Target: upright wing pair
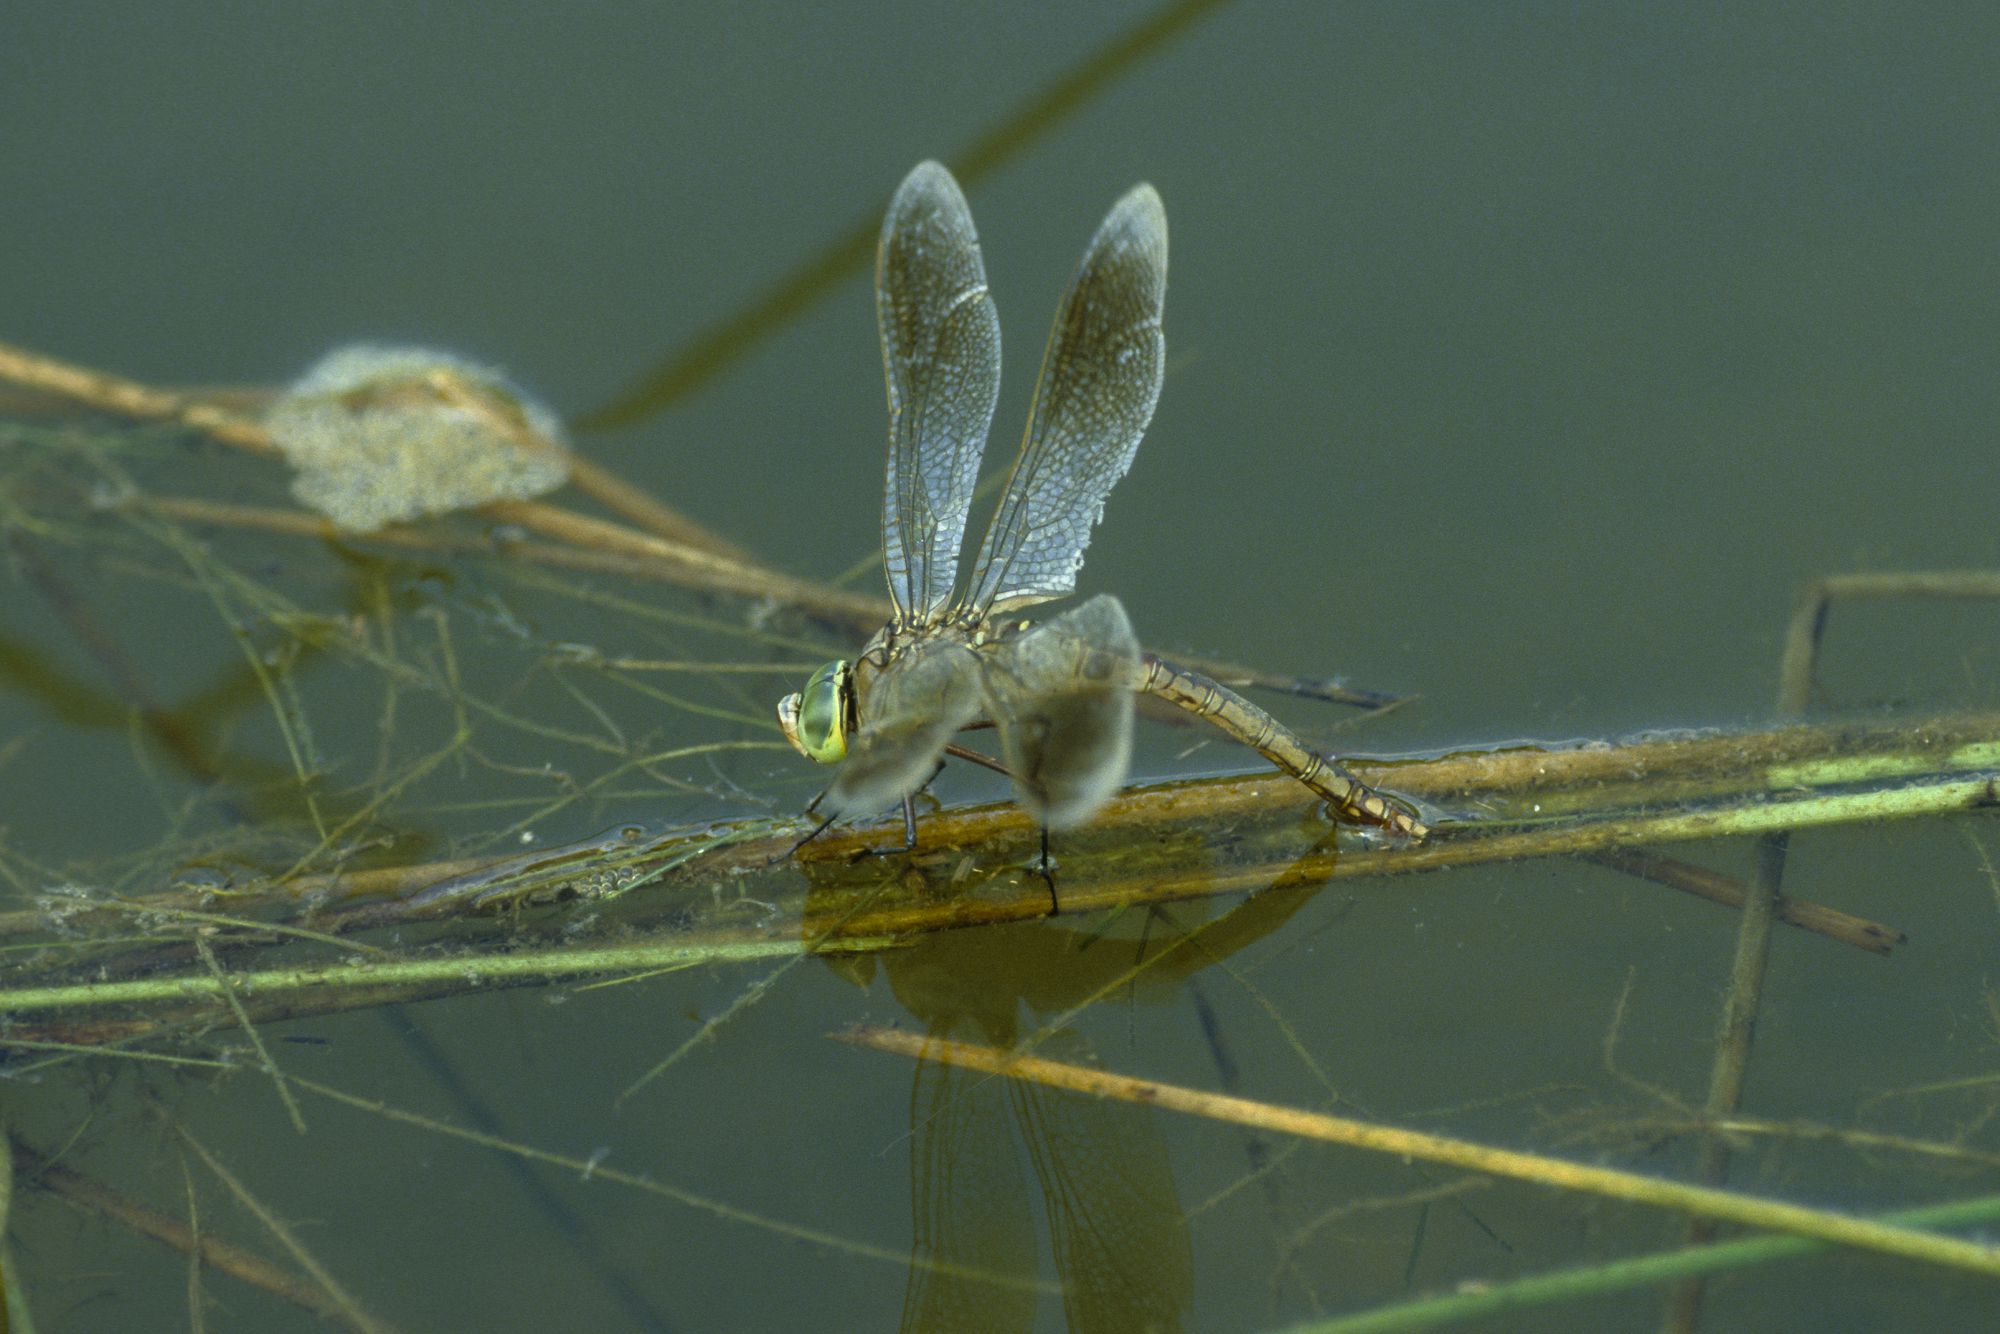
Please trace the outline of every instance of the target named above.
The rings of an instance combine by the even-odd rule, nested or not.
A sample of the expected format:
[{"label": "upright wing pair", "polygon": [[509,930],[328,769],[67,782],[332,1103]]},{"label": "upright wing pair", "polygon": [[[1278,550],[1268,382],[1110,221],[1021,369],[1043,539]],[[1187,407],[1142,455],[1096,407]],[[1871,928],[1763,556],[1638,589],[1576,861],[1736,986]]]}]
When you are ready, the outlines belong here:
[{"label": "upright wing pair", "polygon": [[795,746],[817,761],[842,764],[827,798],[834,813],[866,813],[909,795],[927,781],[954,732],[978,720],[995,724],[1022,802],[1046,824],[1060,829],[1088,818],[1122,783],[1129,760],[1132,704],[1142,657],[1122,605],[1100,596],[1041,626],[1025,629],[995,620],[1009,611],[1068,595],[1111,487],[1128,469],[1158,398],[1164,363],[1165,215],[1156,191],[1142,183],[1119,200],[1095,233],[1065,292],[1044,360],[1026,436],[962,593],[957,561],[999,386],[1001,336],[969,210],[957,183],[941,165],[926,161],[907,176],[890,203],[877,250],[877,308],[891,414],[882,539],[895,616],[854,663],[831,663],[780,705],[780,721]]},{"label": "upright wing pair", "polygon": [[818,762],[841,765],[825,798],[833,815],[869,813],[911,796],[929,780],[955,732],[978,721],[994,724],[1021,802],[1047,827],[1064,828],[1087,820],[1122,784],[1129,762],[1134,692],[1152,693],[1209,720],[1295,775],[1347,817],[1420,839],[1426,826],[1225,687],[1141,651],[1121,603],[1103,594],[1040,626],[1028,627],[1005,614],[1072,593],[1085,548],[1112,486],[1127,471],[1157,402],[1164,366],[1163,308],[1168,243],[1163,205],[1151,185],[1136,185],[1114,205],[1094,234],[1063,295],[1044,356],[1026,435],[962,591],[957,562],[1000,380],[1000,330],[969,211],[957,183],[941,165],[926,161],[902,181],[885,216],[876,257],[877,308],[891,420],[882,525],[885,571],[896,614],[855,660],[829,663],[778,705],[780,726],[795,748]]}]

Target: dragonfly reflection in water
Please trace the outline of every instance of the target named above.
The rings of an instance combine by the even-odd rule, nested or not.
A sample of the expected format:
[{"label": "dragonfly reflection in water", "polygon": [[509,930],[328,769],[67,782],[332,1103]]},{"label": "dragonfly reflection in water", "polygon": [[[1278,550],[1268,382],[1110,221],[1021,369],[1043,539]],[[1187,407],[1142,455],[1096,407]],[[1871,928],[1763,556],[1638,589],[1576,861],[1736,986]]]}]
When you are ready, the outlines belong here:
[{"label": "dragonfly reflection in water", "polygon": [[921,790],[935,773],[955,732],[982,722],[994,725],[1020,801],[1046,828],[1068,828],[1086,821],[1123,784],[1129,763],[1134,694],[1154,694],[1215,723],[1326,798],[1339,816],[1417,839],[1428,831],[1416,817],[1305,744],[1269,715],[1218,683],[1141,651],[1120,601],[1102,594],[1039,626],[1017,621],[1011,612],[1072,594],[1083,553],[1112,486],[1127,471],[1156,404],[1164,367],[1163,308],[1167,254],[1166,220],[1158,193],[1143,183],[1123,195],[1098,227],[1064,293],[1045,355],[1025,437],[964,589],[958,591],[958,558],[1000,380],[1000,333],[969,208],[947,169],[925,161],[902,181],[885,217],[877,251],[877,307],[891,413],[882,541],[894,616],[854,661],[829,663],[777,707],[781,726],[792,745],[814,761],[841,766],[822,801],[833,818],[874,813]]}]

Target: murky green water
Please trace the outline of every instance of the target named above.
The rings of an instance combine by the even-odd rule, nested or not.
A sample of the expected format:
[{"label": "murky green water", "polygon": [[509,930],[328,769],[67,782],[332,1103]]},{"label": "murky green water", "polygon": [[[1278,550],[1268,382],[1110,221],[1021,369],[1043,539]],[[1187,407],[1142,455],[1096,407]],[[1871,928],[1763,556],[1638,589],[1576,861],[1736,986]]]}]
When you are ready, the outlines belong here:
[{"label": "murky green water", "polygon": [[[1096,219],[1136,179],[1158,186],[1172,227],[1167,380],[1158,416],[1091,549],[1080,591],[1118,593],[1147,644],[1421,695],[1376,721],[1281,699],[1283,718],[1339,750],[1389,753],[1769,720],[1783,623],[1802,582],[1838,570],[2000,566],[1993,67],[2000,29],[1983,5],[1701,15],[1607,7],[1227,5],[970,191],[1007,342],[995,454],[1012,447],[1060,284]],[[770,971],[761,964],[267,1026],[276,1064],[349,1093],[493,1133],[851,1243],[831,1247],[563,1165],[529,1165],[532,1188],[487,1150],[303,1093],[301,1138],[268,1079],[79,1061],[7,1087],[6,1118],[32,1144],[173,1216],[253,1246],[283,1252],[146,1108],[157,1104],[214,1150],[369,1311],[400,1328],[878,1328],[952,1295],[908,1275],[912,1249],[1057,1283],[1053,1246],[1088,1255],[1065,1200],[1160,1266],[1119,1270],[1192,1329],[1250,1329],[1674,1244],[1666,1216],[1507,1185],[1452,1193],[1453,1176],[1190,1122],[1012,1093],[824,1040],[857,1019],[995,1037],[1071,1006],[1172,928],[1069,920],[952,936],[862,984],[816,961],[790,968],[705,1044],[621,1104],[617,1095]],[[952,156],[1151,7],[485,9],[478,15],[148,5],[0,18],[0,339],[163,385],[270,385],[348,338],[435,341],[501,365],[573,417],[600,407],[879,207],[913,162]],[[264,667],[291,673],[329,811],[446,750],[472,697],[473,739],[335,841],[384,861],[584,838],[623,821],[692,821],[796,810],[815,783],[766,724],[784,674],[652,673],[649,695],[554,660],[565,643],[620,657],[811,666],[838,644],[794,625],[746,640],[753,608],[600,574],[529,581],[446,555],[375,567],[317,542],[201,530],[205,557],[93,516],[21,481],[5,501],[15,570],[0,587],[0,814],[9,911],[65,877],[144,891],[163,841],[220,878],[310,851],[279,727],[212,595],[227,570],[391,654],[370,665],[335,647],[302,664],[258,598],[227,602]],[[1535,864],[1329,888],[1197,981],[1122,992],[1068,1020],[1054,1045],[1118,1069],[1215,1089],[1225,1048],[1246,1096],[1351,1110],[1458,1135],[1686,1174],[1692,1142],[1603,1142],[1592,1131],[1701,1103],[1734,931],[1730,914],[1588,865]],[[1951,1140],[1991,1153],[1996,906],[1985,825],[1969,820],[1797,835],[1787,888],[1910,932],[1888,961],[1792,932],[1776,941],[1746,1114]],[[859,273],[676,409],[578,446],[788,572],[825,579],[862,561],[876,540],[883,410],[870,295]],[[170,1327],[189,1318],[181,1259],[17,1187],[12,1269],[45,1329]],[[1836,610],[1821,707],[1947,709],[1993,702],[1995,611],[1972,604]],[[1991,1287],[1902,1264],[1837,1255],[1727,1277],[1710,1292],[1710,1328],[1961,1327],[1991,1307]],[[1775,1136],[1746,1148],[1731,1179],[1745,1189],[1869,1211],[1988,1191],[1991,1182],[1900,1156]],[[282,505],[275,469],[160,431],[126,439],[116,466],[149,492]],[[162,753],[64,606],[27,569],[50,566],[151,692],[242,763],[219,789]],[[1165,728],[1141,741],[1141,778],[1250,766],[1255,757]],[[209,1328],[281,1328],[310,1318],[211,1273]],[[1062,1327],[1060,1299],[989,1284],[964,1317]],[[1657,1291],[1563,1311],[1597,1328],[1652,1328]],[[261,1060],[226,1019],[168,1049]],[[1001,789],[956,772],[939,789],[952,801]],[[1737,875],[1747,848],[1681,849]],[[241,832],[278,812],[296,823],[256,845]],[[1147,1307],[1110,1289],[1104,1329]],[[1602,1049],[1624,996],[1615,1074]]]}]

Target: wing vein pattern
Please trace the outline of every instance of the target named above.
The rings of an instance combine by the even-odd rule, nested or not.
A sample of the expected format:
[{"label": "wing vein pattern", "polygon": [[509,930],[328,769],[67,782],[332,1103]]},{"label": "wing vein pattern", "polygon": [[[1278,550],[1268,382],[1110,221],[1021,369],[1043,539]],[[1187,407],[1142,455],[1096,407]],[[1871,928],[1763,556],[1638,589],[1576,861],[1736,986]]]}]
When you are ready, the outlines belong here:
[{"label": "wing vein pattern", "polygon": [[877,252],[877,315],[884,360],[890,424],[883,518],[885,573],[900,622],[910,624],[926,622],[951,601],[967,515],[998,393],[1000,369],[1000,331],[969,209],[957,184],[941,165],[929,161],[913,171],[898,190],[885,217]]},{"label": "wing vein pattern", "polygon": [[1152,186],[1141,183],[1122,197],[1100,225],[1065,291],[1044,357],[1026,436],[975,564],[967,606],[981,614],[1058,598],[1074,591],[1076,574],[1111,487],[1127,472],[1158,399],[1164,366],[1163,312],[1168,236],[1163,206]]}]

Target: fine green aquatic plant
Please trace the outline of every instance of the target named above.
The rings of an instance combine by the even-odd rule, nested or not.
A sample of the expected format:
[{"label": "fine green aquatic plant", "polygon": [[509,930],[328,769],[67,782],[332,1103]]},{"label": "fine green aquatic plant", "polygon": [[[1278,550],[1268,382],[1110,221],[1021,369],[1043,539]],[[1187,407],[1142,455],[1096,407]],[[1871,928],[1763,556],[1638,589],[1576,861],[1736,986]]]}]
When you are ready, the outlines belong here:
[{"label": "fine green aquatic plant", "polygon": [[[287,504],[267,394],[182,394],[0,347],[0,372],[99,414],[27,412],[0,425],[0,521],[15,600],[0,630],[0,677],[31,723],[0,736],[0,1013],[14,1200],[0,1270],[18,1329],[26,1276],[47,1324],[74,1301],[203,1315],[221,1273],[238,1318],[280,1324],[281,1302],[356,1328],[447,1323],[527,1273],[567,1324],[687,1325],[671,1303],[707,1280],[749,1310],[793,1274],[819,1293],[907,1292],[907,1308],[1183,1320],[1222,1257],[1261,1250],[1270,1272],[1222,1295],[1246,1325],[1347,1310],[1346,1328],[1411,1328],[1547,1305],[1536,1325],[1596,1319],[1620,1289],[1739,1269],[1737,1294],[1853,1282],[1855,1253],[1911,1291],[1983,1295],[1993,1248],[1948,1232],[1990,1222],[1999,1013],[1977,949],[1988,903],[1947,899],[1967,879],[2000,886],[1973,814],[1994,805],[2000,718],[1949,701],[1920,716],[1800,722],[1830,598],[1871,595],[1986,596],[1992,576],[1835,581],[1800,605],[1779,727],[1468,751],[1356,766],[1442,819],[1430,844],[1397,849],[1338,834],[1308,796],[1262,772],[1133,787],[1058,847],[1046,877],[1033,825],[1005,805],[969,803],[959,774],[925,798],[914,852],[895,823],[837,830],[788,859],[813,780],[792,767],[768,715],[778,684],[855,645],[886,616],[881,598],[784,574],[575,453],[561,497],[478,493],[375,528],[372,498],[341,518]],[[596,416],[631,421],[686,393],[865,261],[873,217]],[[970,183],[1213,4],[1166,5],[952,159]],[[517,393],[470,366],[359,394],[361,410],[418,405],[496,424],[465,467],[503,471],[507,441],[534,426]],[[1724,918],[1654,893],[1652,881],[1734,908],[1743,928],[1709,1096],[1672,1054],[1701,1048]],[[900,1088],[879,1057],[810,1048],[830,1025],[908,1017],[928,1042]],[[1911,1062],[1892,1071],[1853,1060],[1849,1038],[1889,1021],[1884,992],[1921,986],[1939,1024],[1897,1034]],[[1707,1211],[1771,1231],[1682,1248],[1678,1211]],[[1767,1014],[1760,1060],[1819,1081],[1744,1091],[1748,1027]],[[1559,1046],[1577,1011],[1608,1014],[1601,1070]],[[1219,680],[1333,698],[1330,683],[1204,663]],[[1909,854],[1948,815],[1971,849],[1935,868]],[[1749,882],[1682,857],[1729,863],[1728,835],[1762,841]],[[1785,869],[1771,842],[1808,828],[1828,859]],[[1281,1137],[1311,1125],[1379,1153],[1303,1151]],[[1899,925],[1944,901],[1960,916],[1905,949]],[[1586,1190],[1616,1182],[1675,1212],[1674,1225]],[[126,1259],[129,1236],[171,1247],[186,1271]],[[1778,980],[1814,979],[1762,1004],[1761,959],[1774,948]],[[1251,1132],[1194,1130],[1223,1098]],[[387,462],[440,493],[452,465]],[[72,1209],[113,1220],[77,1253]],[[1792,1278],[1774,1263],[1847,1247]],[[1753,1114],[1800,1097],[1811,1116]],[[1507,1054],[1482,1083],[1480,1046]],[[1334,724],[1294,704],[1322,740]]]},{"label": "fine green aquatic plant", "polygon": [[[951,1015],[986,1013],[982,1032],[1011,1031],[1005,982],[949,1001],[917,1000],[924,938],[968,926],[1106,913],[1094,935],[1176,902],[1276,889],[1252,904],[1419,872],[1571,854],[1729,904],[1749,901],[1745,887],[1642,847],[1988,807],[2000,769],[2000,719],[1984,714],[1475,752],[1357,767],[1438,815],[1438,834],[1421,846],[1299,841],[1311,794],[1257,775],[1134,788],[1066,841],[1052,900],[1029,820],[1002,804],[929,811],[915,853],[868,856],[896,839],[882,826],[833,833],[790,858],[804,797],[765,712],[766,678],[797,674],[814,625],[865,625],[870,603],[541,502],[488,502],[558,541],[492,545],[446,520],[338,537],[339,565],[269,564],[267,544],[332,535],[323,518],[160,491],[162,446],[185,447],[160,431],[20,423],[3,426],[14,559],[62,626],[98,660],[109,695],[36,666],[33,644],[9,649],[15,686],[82,717],[126,718],[189,787],[159,837],[113,856],[53,856],[14,837],[0,855],[17,906],[0,914],[0,1009],[17,1079],[100,1056],[133,1068],[255,1071],[295,1127],[311,1128],[310,1099],[352,1097],[296,1075],[273,1025],[526,986],[562,985],[579,995],[700,968],[771,968],[625,1087],[621,1100],[640,1096],[749,1016],[804,959],[880,959],[900,998],[956,1041]],[[360,1306],[265,1205],[251,1208],[308,1278],[296,1281],[168,1224],[112,1187],[20,1149],[42,1185],[296,1301],[368,1324]],[[111,632],[75,581],[84,572],[170,603],[185,646],[199,606],[237,663],[192,697],[170,703],[125,641],[136,622]],[[1192,982],[1269,928],[1233,927],[1235,914],[1093,980],[1019,1045],[1030,1050],[1127,985]],[[227,410],[0,348],[30,384],[87,384],[99,409],[173,402],[160,416],[259,454],[262,427]],[[1920,1257],[1928,1241],[1674,1186],[1660,1201]],[[798,614],[791,624],[642,602],[600,582],[609,576],[766,594]],[[925,1302],[969,1288],[1047,1298],[942,1240],[910,1257]],[[1774,900],[1771,918],[1882,955],[1902,939],[1896,928],[1787,896]],[[687,1191],[681,1203],[881,1262],[897,1256]],[[565,633],[562,613],[629,625],[657,651],[644,656]],[[1520,1290],[1553,1295],[1704,1270],[1685,1264]],[[236,1199],[254,1199],[238,1173],[182,1128],[188,1154]],[[1065,1134],[1061,1101],[1029,1100],[1022,1135]],[[450,1137],[463,1128],[373,1102],[370,1111]],[[1040,1148],[1045,1184],[1092,1180]],[[546,1154],[488,1134],[477,1142],[517,1163]],[[1810,657],[1826,615],[1818,603],[1791,655]],[[1947,1264],[1984,1264],[1981,1247],[1934,1246]],[[1092,1135],[1158,1145],[1156,1135],[1107,1125]],[[919,1075],[919,1088],[955,1107],[964,1094]],[[1790,1253],[1716,1250],[1717,1266]],[[746,801],[764,811],[717,822],[708,816]],[[549,840],[583,819],[608,831]],[[652,1190],[640,1177],[605,1170],[604,1180]],[[1905,1135],[1915,1151],[1948,1156],[1936,1142]],[[365,733],[331,721],[373,713]]]}]

